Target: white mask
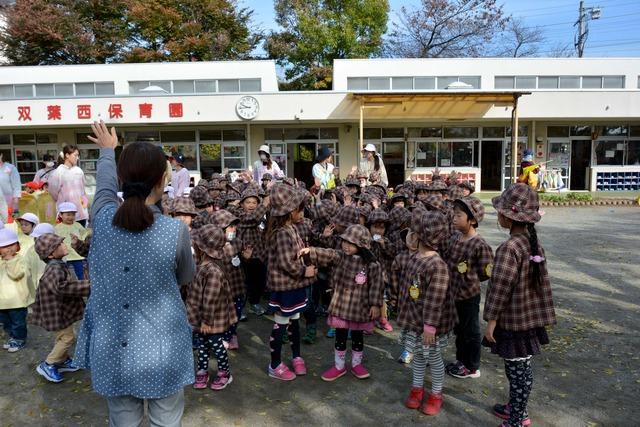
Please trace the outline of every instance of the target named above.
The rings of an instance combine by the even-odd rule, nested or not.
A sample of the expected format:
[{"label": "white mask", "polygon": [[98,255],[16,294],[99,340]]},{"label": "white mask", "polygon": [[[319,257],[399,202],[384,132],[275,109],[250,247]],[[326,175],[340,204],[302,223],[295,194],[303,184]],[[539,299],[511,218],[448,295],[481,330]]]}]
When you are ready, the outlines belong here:
[{"label": "white mask", "polygon": [[234,240],[236,236],[236,232],[230,232],[226,234],[226,240],[230,242]]},{"label": "white mask", "polygon": [[268,157],[264,154],[260,154],[260,157],[261,161],[266,162],[268,159]]},{"label": "white mask", "polygon": [[374,241],[378,241],[382,239],[382,236],[379,234],[374,234],[372,237]]},{"label": "white mask", "polygon": [[50,168],[54,166],[54,162],[53,161],[49,161],[45,163],[45,166],[48,168]]}]

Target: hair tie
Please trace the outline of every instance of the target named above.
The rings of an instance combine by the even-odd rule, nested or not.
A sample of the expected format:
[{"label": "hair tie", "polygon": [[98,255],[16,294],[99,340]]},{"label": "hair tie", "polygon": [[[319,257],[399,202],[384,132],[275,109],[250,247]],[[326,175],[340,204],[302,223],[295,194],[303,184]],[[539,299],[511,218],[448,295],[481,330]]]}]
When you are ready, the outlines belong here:
[{"label": "hair tie", "polygon": [[127,182],[122,185],[123,195],[123,199],[127,199],[131,197],[138,197],[144,199],[148,196],[151,191],[151,189],[147,187],[146,183],[140,182]]},{"label": "hair tie", "polygon": [[536,256],[531,256],[529,257],[530,261],[535,262],[533,263],[538,263],[538,264],[546,260],[545,259],[545,258],[539,255],[534,255]]},{"label": "hair tie", "polygon": [[517,206],[513,205],[511,208],[511,209],[514,213],[518,213],[518,209]]}]

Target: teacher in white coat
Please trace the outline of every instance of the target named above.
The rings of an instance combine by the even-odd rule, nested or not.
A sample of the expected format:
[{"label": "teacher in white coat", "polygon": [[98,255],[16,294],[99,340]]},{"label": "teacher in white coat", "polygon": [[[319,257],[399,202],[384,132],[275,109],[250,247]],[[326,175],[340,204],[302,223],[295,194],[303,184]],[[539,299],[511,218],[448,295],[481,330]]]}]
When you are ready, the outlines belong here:
[{"label": "teacher in white coat", "polygon": [[388,180],[386,170],[382,159],[379,153],[376,152],[376,147],[372,144],[367,144],[362,151],[362,159],[360,165],[360,171],[368,177],[370,177],[372,172],[376,171],[380,173],[380,178],[382,183],[386,186],[388,186]]}]

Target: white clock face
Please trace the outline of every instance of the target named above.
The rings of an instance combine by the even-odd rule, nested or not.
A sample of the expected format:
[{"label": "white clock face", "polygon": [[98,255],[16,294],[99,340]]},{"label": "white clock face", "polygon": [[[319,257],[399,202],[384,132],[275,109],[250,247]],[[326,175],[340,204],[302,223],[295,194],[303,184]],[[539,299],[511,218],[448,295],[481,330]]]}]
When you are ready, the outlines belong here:
[{"label": "white clock face", "polygon": [[259,104],[257,99],[251,96],[244,96],[240,98],[236,105],[236,111],[239,117],[243,119],[249,120],[253,119],[258,115],[259,111]]}]

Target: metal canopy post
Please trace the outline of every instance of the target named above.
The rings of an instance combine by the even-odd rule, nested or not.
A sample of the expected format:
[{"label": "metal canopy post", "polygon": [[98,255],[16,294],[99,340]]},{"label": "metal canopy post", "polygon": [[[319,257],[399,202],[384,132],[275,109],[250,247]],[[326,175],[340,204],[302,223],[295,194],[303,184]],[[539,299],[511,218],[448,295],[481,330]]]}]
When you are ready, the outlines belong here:
[{"label": "metal canopy post", "polygon": [[512,152],[511,155],[512,159],[511,170],[511,180],[514,184],[517,180],[517,164],[518,142],[518,101],[519,95],[515,94],[514,93],[513,100],[512,121],[511,126],[512,130],[511,143]]}]

